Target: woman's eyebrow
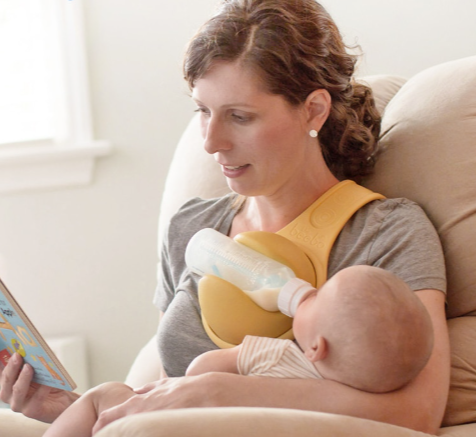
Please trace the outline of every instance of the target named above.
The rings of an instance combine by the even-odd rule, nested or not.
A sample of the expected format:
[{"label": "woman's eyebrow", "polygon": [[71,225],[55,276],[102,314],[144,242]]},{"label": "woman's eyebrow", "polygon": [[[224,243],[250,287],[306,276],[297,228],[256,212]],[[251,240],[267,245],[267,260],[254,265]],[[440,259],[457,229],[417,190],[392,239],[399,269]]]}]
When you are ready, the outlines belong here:
[{"label": "woman's eyebrow", "polygon": [[[253,109],[257,109],[257,106],[254,105],[249,103],[237,101],[238,102],[223,104],[225,105],[220,106],[221,109],[227,109],[231,108],[238,107]],[[192,97],[192,99],[196,104],[206,106],[208,106],[201,101],[201,100]]]}]

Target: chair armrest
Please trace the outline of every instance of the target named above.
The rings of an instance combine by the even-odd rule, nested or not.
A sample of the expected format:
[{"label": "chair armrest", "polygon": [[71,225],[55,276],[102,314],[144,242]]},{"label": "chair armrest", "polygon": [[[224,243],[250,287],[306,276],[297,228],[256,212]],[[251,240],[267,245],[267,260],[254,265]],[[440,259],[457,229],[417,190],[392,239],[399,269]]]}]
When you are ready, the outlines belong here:
[{"label": "chair armrest", "polygon": [[49,425],[26,417],[21,414],[12,411],[8,409],[0,409],[0,436],[11,437],[41,437],[45,432]]},{"label": "chair armrest", "polygon": [[377,422],[345,416],[286,409],[254,408],[233,407],[231,408],[199,408],[176,410],[171,410],[140,414],[116,421],[98,433],[95,437],[219,437],[225,436],[230,437],[338,437],[429,437],[430,435],[395,426]]},{"label": "chair armrest", "polygon": [[126,378],[125,383],[133,388],[137,388],[142,386],[149,382],[159,380],[161,375],[160,373],[162,367],[158,353],[157,346],[156,336],[154,336],[141,350],[135,360]]}]

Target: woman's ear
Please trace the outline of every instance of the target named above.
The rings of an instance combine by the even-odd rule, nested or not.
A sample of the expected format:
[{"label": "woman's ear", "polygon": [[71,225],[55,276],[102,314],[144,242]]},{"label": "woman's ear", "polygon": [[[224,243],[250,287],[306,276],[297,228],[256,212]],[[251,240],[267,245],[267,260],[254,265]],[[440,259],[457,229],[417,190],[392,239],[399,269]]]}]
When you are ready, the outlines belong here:
[{"label": "woman's ear", "polygon": [[317,336],[310,346],[304,352],[305,356],[312,362],[316,362],[322,360],[327,356],[328,352],[328,344],[325,338],[321,336]]},{"label": "woman's ear", "polygon": [[324,89],[318,89],[309,94],[305,102],[305,108],[307,112],[307,121],[309,125],[309,129],[313,129],[318,132],[327,119],[329,115],[332,103],[332,99],[328,91]]}]

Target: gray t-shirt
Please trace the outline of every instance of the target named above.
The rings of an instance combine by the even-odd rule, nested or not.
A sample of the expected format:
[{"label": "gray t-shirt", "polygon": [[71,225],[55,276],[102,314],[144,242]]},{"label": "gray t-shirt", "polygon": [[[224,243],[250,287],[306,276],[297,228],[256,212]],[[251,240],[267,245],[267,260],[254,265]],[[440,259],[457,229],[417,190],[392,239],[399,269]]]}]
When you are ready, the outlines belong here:
[{"label": "gray t-shirt", "polygon": [[[330,254],[328,269],[328,277],[351,265],[372,265],[391,271],[405,281],[412,290],[435,289],[446,293],[446,282],[444,260],[441,245],[436,232],[428,218],[418,205],[406,199],[386,199],[371,202],[356,212],[346,224],[338,237]],[[234,217],[239,210],[234,206],[236,195],[232,194],[218,199],[204,200],[196,198],[186,203],[172,219],[164,238],[161,263],[161,276],[155,296],[155,303],[165,314],[158,329],[158,347],[164,369],[168,377],[183,376],[190,362],[201,353],[218,348],[207,335],[202,326],[197,288],[199,278],[186,267],[184,256],[187,243],[194,234],[204,228],[213,228],[228,235]]]}]

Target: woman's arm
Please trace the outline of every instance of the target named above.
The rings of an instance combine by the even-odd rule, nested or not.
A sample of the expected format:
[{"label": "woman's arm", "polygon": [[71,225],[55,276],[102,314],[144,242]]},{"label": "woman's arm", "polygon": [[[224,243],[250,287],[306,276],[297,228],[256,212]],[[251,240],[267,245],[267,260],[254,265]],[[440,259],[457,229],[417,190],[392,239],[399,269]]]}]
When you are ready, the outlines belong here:
[{"label": "woman's arm", "polygon": [[217,391],[212,397],[217,399],[216,405],[246,405],[291,408],[342,414],[390,423],[429,433],[435,433],[440,426],[444,414],[449,388],[450,364],[449,342],[444,307],[445,297],[443,293],[433,290],[423,290],[416,293],[429,312],[433,322],[435,337],[434,349],[430,361],[417,378],[405,387],[392,393],[379,394],[365,393],[332,381],[320,380],[275,380],[267,378],[250,379],[242,378],[233,380],[229,375],[215,375],[214,381],[210,378],[210,389]]},{"label": "woman's arm", "polygon": [[210,378],[210,389],[217,391],[212,397],[216,399],[216,405],[246,405],[290,408],[342,414],[390,423],[433,434],[440,427],[446,405],[449,387],[450,365],[449,343],[445,313],[445,297],[443,293],[433,290],[423,290],[416,293],[427,309],[432,319],[435,333],[435,341],[433,353],[427,365],[414,381],[398,391],[382,394],[365,393],[332,381],[320,380],[275,380],[267,378],[243,378],[232,380],[233,375],[215,375],[214,381]]},{"label": "woman's arm", "polygon": [[444,308],[445,294],[434,290],[423,290],[416,293],[429,311],[433,322],[435,333],[435,343],[432,357],[425,368],[414,381],[405,387],[392,393],[376,394],[363,392],[329,380],[310,380],[251,377],[225,373],[209,373],[198,376],[167,379],[151,383],[136,391],[137,395],[121,405],[105,412],[101,422],[105,425],[117,419],[134,413],[166,409],[198,407],[241,406],[288,408],[342,414],[390,423],[433,434],[440,426],[446,403],[449,386],[449,343]]}]

